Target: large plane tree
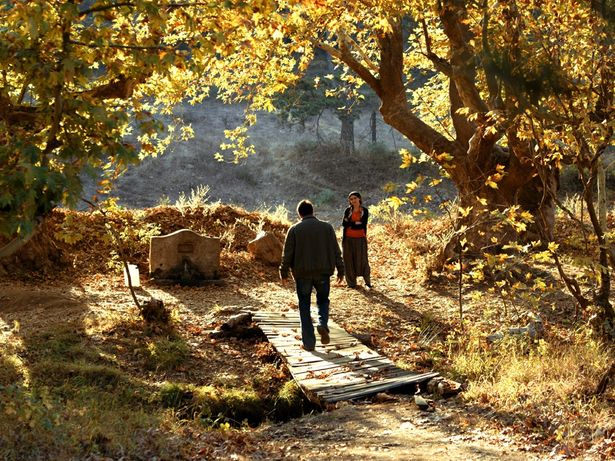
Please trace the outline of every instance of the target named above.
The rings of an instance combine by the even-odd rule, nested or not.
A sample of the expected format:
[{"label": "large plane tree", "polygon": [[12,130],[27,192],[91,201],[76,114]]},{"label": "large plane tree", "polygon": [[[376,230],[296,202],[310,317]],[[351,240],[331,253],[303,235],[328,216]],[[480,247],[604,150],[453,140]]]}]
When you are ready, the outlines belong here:
[{"label": "large plane tree", "polygon": [[[563,162],[576,163],[581,155],[580,141],[564,133],[590,133],[582,141],[593,155],[600,156],[612,140],[613,51],[610,36],[611,26],[605,18],[604,2],[521,0],[488,1],[434,0],[377,1],[293,0],[278,2],[276,13],[247,19],[243,25],[246,46],[226,58],[236,72],[230,76],[225,70],[218,75],[217,84],[257,102],[254,107],[268,109],[261,97],[274,89],[283,90],[289,82],[285,79],[306,67],[295,63],[293,58],[310,56],[317,47],[327,52],[346,73],[346,82],[369,86],[381,100],[380,111],[385,121],[408,138],[418,149],[432,158],[457,187],[461,212],[457,225],[476,252],[525,234],[526,238],[549,240],[552,236],[559,171]],[[284,66],[271,75],[262,74],[262,62],[282,55]],[[511,209],[510,226],[493,227],[497,214]]]}]

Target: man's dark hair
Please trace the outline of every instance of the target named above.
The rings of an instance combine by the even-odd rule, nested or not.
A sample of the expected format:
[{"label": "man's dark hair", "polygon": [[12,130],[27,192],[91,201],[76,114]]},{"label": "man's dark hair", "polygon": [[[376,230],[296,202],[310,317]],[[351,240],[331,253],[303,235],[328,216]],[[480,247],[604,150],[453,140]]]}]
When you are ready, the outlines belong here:
[{"label": "man's dark hair", "polygon": [[313,214],[314,212],[313,204],[308,200],[302,200],[297,206],[297,211],[299,215],[299,216],[303,217],[308,216]]}]

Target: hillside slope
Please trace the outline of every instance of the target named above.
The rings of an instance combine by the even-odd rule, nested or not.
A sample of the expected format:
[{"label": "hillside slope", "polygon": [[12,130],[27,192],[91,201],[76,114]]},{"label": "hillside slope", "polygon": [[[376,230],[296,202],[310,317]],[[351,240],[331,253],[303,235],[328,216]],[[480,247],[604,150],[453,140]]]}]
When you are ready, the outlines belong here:
[{"label": "hillside slope", "polygon": [[[172,144],[167,153],[157,158],[148,158],[140,165],[132,167],[119,181],[115,193],[124,205],[130,207],[149,207],[165,202],[174,204],[182,193],[187,196],[200,185],[209,187],[208,201],[239,205],[249,210],[260,208],[269,209],[282,205],[294,214],[294,207],[299,200],[307,197],[315,203],[320,216],[336,222],[346,202],[346,195],[353,190],[361,191],[367,204],[374,204],[386,197],[384,186],[389,182],[404,184],[414,179],[419,168],[400,170],[399,148],[409,146],[406,141],[379,118],[377,125],[377,143],[372,145],[369,128],[369,113],[365,113],[355,123],[356,155],[351,158],[341,154],[338,147],[339,131],[339,120],[328,113],[302,128],[285,125],[274,114],[261,114],[256,125],[250,129],[250,140],[256,148],[256,154],[242,160],[238,164],[217,161],[214,156],[224,140],[224,130],[233,128],[242,122],[243,107],[238,105],[225,105],[215,100],[209,100],[198,106],[181,106],[175,114],[193,127],[195,135],[193,139]],[[90,184],[86,191],[90,194],[94,191]]]}]

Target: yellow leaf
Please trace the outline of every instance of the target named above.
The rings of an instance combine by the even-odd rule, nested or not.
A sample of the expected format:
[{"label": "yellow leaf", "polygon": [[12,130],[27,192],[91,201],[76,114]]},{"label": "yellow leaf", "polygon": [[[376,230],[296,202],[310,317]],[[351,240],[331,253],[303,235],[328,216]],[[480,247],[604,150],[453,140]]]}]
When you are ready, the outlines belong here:
[{"label": "yellow leaf", "polygon": [[436,161],[440,163],[447,162],[453,160],[454,158],[451,154],[444,152],[446,153],[442,153],[435,156]]},{"label": "yellow leaf", "polygon": [[407,168],[411,165],[416,162],[416,158],[406,149],[401,149],[400,151],[400,155],[402,159],[402,163],[400,166],[401,169]]},{"label": "yellow leaf", "polygon": [[534,219],[531,213],[527,211],[522,211],[520,215],[520,218],[524,221],[529,222],[533,222],[534,220]]},{"label": "yellow leaf", "polygon": [[415,182],[410,183],[406,184],[406,194],[410,194],[414,192],[418,187],[418,184]]},{"label": "yellow leaf", "polygon": [[485,134],[486,135],[493,135],[497,134],[498,130],[494,126],[490,126],[486,129]]},{"label": "yellow leaf", "polygon": [[398,197],[396,196],[394,196],[387,199],[387,203],[395,210],[397,210],[402,204],[403,206],[404,201]]},{"label": "yellow leaf", "polygon": [[393,192],[397,189],[397,185],[395,183],[391,182],[387,182],[383,187],[383,190],[388,193],[392,193]]}]

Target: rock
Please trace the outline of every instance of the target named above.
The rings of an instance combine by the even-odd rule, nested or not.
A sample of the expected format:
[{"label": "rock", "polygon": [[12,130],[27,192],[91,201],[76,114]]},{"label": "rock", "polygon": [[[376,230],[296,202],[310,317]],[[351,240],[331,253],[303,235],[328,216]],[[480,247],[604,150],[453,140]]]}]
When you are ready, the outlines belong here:
[{"label": "rock", "polygon": [[398,401],[398,398],[395,397],[385,392],[381,392],[374,395],[371,399],[373,403],[385,403],[389,402]]},{"label": "rock", "polygon": [[248,243],[248,251],[256,258],[272,265],[280,265],[282,256],[283,245],[274,234],[262,231],[257,234],[256,238]]},{"label": "rock", "polygon": [[593,432],[592,436],[592,440],[595,441],[603,439],[605,437],[606,433],[605,429],[604,429],[600,427]]},{"label": "rock", "polygon": [[248,312],[245,312],[232,316],[225,322],[220,326],[220,330],[232,330],[240,326],[245,326],[249,325],[252,321],[252,314]]},{"label": "rock", "polygon": [[260,328],[253,326],[245,326],[241,325],[236,327],[231,330],[213,330],[207,333],[210,339],[214,339],[214,340],[232,337],[240,339],[261,338],[266,339],[265,335]]},{"label": "rock", "polygon": [[544,333],[544,326],[540,317],[534,317],[525,327],[509,328],[504,331],[487,336],[487,342],[492,343],[502,340],[506,336],[527,336],[532,339],[536,339],[542,337]]},{"label": "rock", "polygon": [[461,390],[461,384],[443,377],[439,376],[431,379],[427,382],[427,391],[431,394],[438,395],[444,397],[449,397],[458,394]]},{"label": "rock", "polygon": [[261,329],[259,327],[252,325],[252,313],[248,312],[243,312],[230,317],[223,323],[213,331],[208,332],[210,339],[218,339],[230,337],[234,337],[242,339],[247,338],[264,338],[265,336]]},{"label": "rock", "polygon": [[141,304],[141,314],[144,319],[149,322],[158,322],[164,324],[168,324],[170,317],[170,312],[164,305],[163,301],[152,297],[145,302]]},{"label": "rock", "polygon": [[418,389],[416,394],[415,392],[414,399],[415,403],[420,410],[424,411],[431,412],[435,411],[435,405],[433,400],[422,397],[419,390]]}]

